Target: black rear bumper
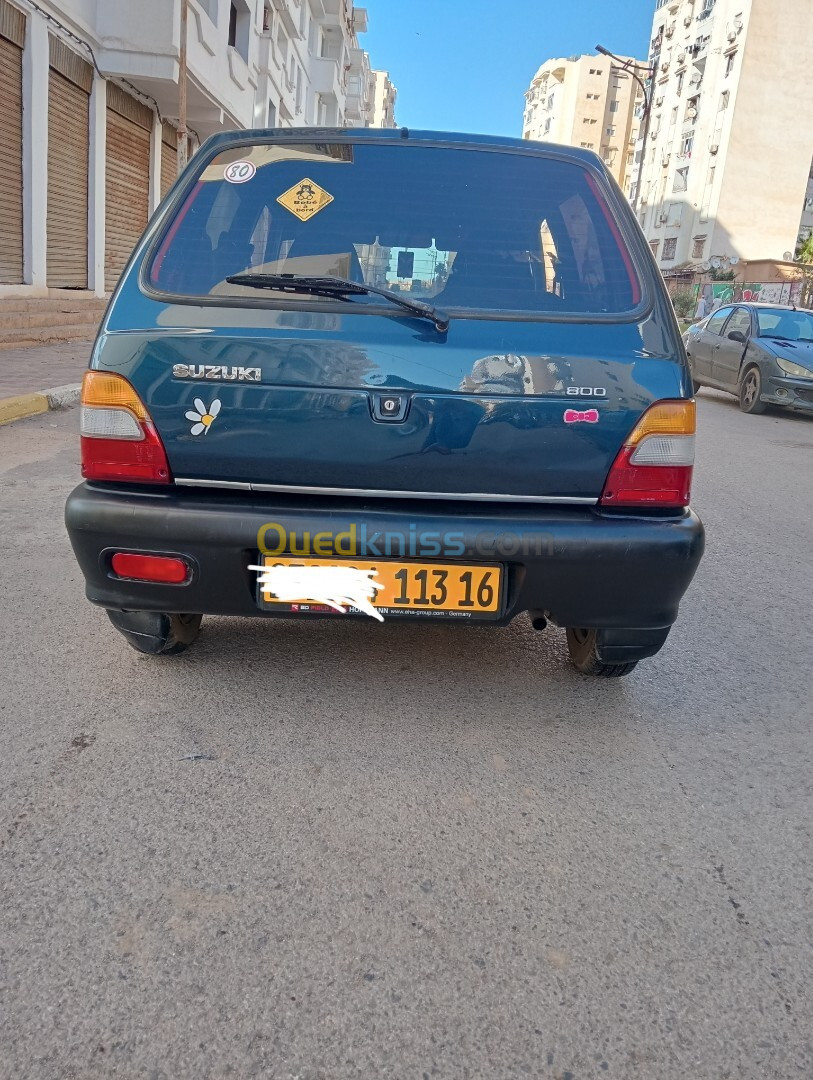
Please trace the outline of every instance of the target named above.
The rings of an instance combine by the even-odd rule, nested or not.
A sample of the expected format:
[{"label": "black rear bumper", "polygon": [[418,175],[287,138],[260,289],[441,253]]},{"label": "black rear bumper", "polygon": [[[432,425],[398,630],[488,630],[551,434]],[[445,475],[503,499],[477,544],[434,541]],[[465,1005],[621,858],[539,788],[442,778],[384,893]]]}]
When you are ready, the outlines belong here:
[{"label": "black rear bumper", "polygon": [[[507,580],[505,609],[497,624],[505,624],[525,610],[546,613],[558,626],[653,630],[671,627],[703,553],[703,525],[691,511],[668,517],[611,516],[587,507],[546,507],[347,499],[267,497],[241,492],[172,488],[160,491],[82,484],[67,498],[66,525],[75,554],[85,577],[88,600],[110,609],[263,617],[274,614],[257,607],[256,574],[247,568],[258,560],[258,531],[272,521],[292,534],[345,533],[364,524],[368,535],[400,534],[406,537],[453,533],[464,550],[448,561],[504,563]],[[115,578],[109,568],[112,550],[182,555],[192,567],[190,580],[184,585],[153,584]],[[406,550],[406,558],[427,552]]]}]

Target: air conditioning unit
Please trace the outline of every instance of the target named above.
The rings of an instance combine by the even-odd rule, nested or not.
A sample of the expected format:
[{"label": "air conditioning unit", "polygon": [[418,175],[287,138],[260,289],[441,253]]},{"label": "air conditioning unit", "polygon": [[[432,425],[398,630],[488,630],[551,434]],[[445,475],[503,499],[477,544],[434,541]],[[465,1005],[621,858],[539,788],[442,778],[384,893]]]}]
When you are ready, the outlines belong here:
[{"label": "air conditioning unit", "polygon": [[660,70],[661,72],[665,72],[669,70],[670,62],[671,61],[667,60],[661,64]]},{"label": "air conditioning unit", "polygon": [[719,143],[712,143],[709,148],[709,152],[713,155],[717,154],[719,150]]},{"label": "air conditioning unit", "polygon": [[665,31],[665,37],[670,38],[673,36],[675,28],[674,25],[669,25]]},{"label": "air conditioning unit", "polygon": [[728,32],[727,37],[728,41],[734,43],[732,42],[736,41],[737,35],[736,31],[732,30]]},{"label": "air conditioning unit", "polygon": [[668,213],[660,213],[657,217],[657,221],[662,224],[666,224],[668,220]]},{"label": "air conditioning unit", "polygon": [[677,56],[677,61],[680,63],[684,62],[686,58],[686,54],[685,51],[681,51]]},{"label": "air conditioning unit", "polygon": [[690,15],[685,16],[683,22],[686,27],[690,26],[692,22],[693,17],[690,13]]},{"label": "air conditioning unit", "polygon": [[662,164],[664,167],[668,166],[670,159],[670,154],[665,152],[662,156]]},{"label": "air conditioning unit", "polygon": [[689,80],[692,85],[699,85],[702,79],[702,74],[699,72],[694,72]]},{"label": "air conditioning unit", "polygon": [[660,106],[663,104],[664,100],[664,95],[659,95],[655,100],[655,104],[656,106]]}]

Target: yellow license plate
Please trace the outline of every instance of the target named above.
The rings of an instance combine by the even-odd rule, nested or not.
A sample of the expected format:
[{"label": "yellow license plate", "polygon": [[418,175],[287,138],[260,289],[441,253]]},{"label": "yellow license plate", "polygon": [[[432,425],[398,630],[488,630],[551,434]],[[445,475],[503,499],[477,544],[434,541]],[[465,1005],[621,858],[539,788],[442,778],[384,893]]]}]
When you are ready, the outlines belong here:
[{"label": "yellow license plate", "polygon": [[[433,563],[419,561],[341,559],[337,558],[305,558],[286,556],[264,555],[261,562],[264,567],[347,567],[372,572],[374,581],[379,584],[371,603],[383,616],[400,614],[445,616],[455,618],[497,619],[502,612],[502,567],[498,565]],[[316,598],[305,595],[296,599],[289,596],[282,602],[267,585],[259,588],[259,599],[262,606],[295,612],[317,614],[328,613],[333,609]]]}]

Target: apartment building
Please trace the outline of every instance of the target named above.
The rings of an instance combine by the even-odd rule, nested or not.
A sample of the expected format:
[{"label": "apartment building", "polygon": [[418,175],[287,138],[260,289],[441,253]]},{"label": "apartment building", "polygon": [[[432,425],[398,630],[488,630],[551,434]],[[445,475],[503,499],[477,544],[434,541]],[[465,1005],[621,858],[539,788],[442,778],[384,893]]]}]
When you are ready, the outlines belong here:
[{"label": "apartment building", "polygon": [[[0,281],[0,298],[48,296],[103,296],[112,289],[149,216],[177,175],[181,0],[141,0],[131,4],[99,0],[0,0]],[[187,0],[188,118],[191,151],[209,134],[225,129],[271,126],[366,126],[372,122],[375,79],[357,36],[367,30],[366,11],[347,0]]]},{"label": "apartment building", "polygon": [[795,250],[801,229],[813,226],[813,190],[809,189],[813,143],[813,129],[808,120],[808,104],[813,98],[813,68],[810,64],[810,44],[813,39],[813,3],[809,0],[658,0],[654,15],[649,61],[657,67],[652,90],[651,127],[645,153],[639,209],[641,224],[663,271],[734,257],[744,261],[781,260]]},{"label": "apartment building", "polygon": [[372,70],[373,83],[372,90],[373,95],[371,127],[380,128],[396,128],[395,111],[395,105],[398,92],[390,80],[388,71],[378,70]]},{"label": "apartment building", "polygon": [[[640,92],[634,78],[606,56],[579,55],[563,59],[550,59],[539,68],[525,95],[523,138],[567,144],[592,150],[600,155],[621,186],[626,190],[631,180],[639,121],[636,115],[636,104]],[[638,62],[630,58],[620,57],[634,64]]]}]

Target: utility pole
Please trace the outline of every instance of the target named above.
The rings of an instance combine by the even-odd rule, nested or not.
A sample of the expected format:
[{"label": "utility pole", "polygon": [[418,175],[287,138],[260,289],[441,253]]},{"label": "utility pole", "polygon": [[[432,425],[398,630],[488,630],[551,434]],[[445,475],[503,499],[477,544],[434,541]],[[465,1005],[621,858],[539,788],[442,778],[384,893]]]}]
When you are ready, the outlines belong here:
[{"label": "utility pole", "polygon": [[[627,72],[635,79],[642,91],[644,100],[644,106],[642,114],[643,125],[641,134],[642,140],[636,185],[635,199],[633,205],[637,215],[640,204],[643,169],[650,125],[651,111],[654,89],[654,84],[658,67],[658,62],[656,58],[650,67],[642,67],[635,64],[630,60],[623,60],[602,46],[597,44],[595,51],[615,61],[621,70]],[[650,88],[648,92],[644,82],[638,75],[639,70],[646,77],[650,79]]]},{"label": "utility pole", "polygon": [[188,157],[187,102],[187,38],[188,16],[188,0],[180,0],[180,38],[179,61],[179,119],[177,135],[177,171],[179,176],[186,168]]}]

